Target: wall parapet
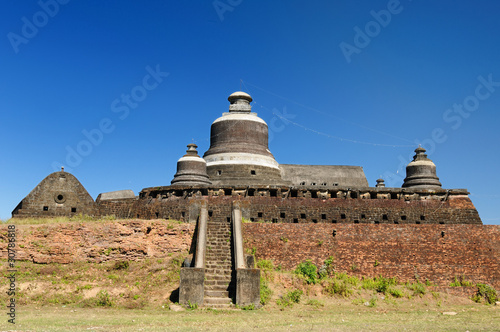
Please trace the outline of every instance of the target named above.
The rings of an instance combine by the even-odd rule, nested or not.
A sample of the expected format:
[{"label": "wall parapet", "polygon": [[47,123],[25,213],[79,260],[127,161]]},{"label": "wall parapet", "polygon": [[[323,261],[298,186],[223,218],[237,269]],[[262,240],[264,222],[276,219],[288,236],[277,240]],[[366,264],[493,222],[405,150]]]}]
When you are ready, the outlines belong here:
[{"label": "wall parapet", "polygon": [[143,188],[139,195],[140,199],[150,198],[161,199],[200,197],[204,196],[213,197],[229,196],[232,197],[279,197],[284,199],[295,198],[309,198],[328,199],[332,198],[355,199],[392,199],[409,201],[412,200],[440,200],[444,201],[452,197],[460,197],[469,195],[468,189],[445,189],[439,188],[433,189],[411,188],[371,187],[361,187],[353,188],[349,187],[325,188],[321,188],[321,186],[297,186],[293,187],[273,186],[236,186],[210,187],[174,186],[166,186]]}]

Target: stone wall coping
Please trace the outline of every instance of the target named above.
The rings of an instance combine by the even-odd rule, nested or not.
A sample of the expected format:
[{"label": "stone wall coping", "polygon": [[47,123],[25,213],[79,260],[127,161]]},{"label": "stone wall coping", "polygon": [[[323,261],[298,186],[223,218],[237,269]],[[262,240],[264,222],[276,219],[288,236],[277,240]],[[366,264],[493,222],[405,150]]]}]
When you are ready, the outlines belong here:
[{"label": "stone wall coping", "polygon": [[333,188],[323,188],[320,186],[296,186],[292,187],[284,186],[261,186],[257,185],[241,186],[226,186],[222,187],[214,186],[188,186],[174,185],[172,186],[167,186],[151,187],[142,189],[140,193],[140,197],[145,197],[154,192],[166,194],[181,191],[185,194],[191,194],[199,191],[202,196],[210,196],[209,192],[216,192],[229,190],[234,191],[244,191],[253,190],[259,192],[267,192],[279,190],[284,194],[292,191],[303,192],[316,192],[314,193],[328,192],[332,193],[343,192],[357,193],[360,199],[360,195],[372,193],[379,194],[396,194],[411,195],[416,194],[420,196],[442,196],[446,195],[450,196],[469,195],[468,189],[458,188],[460,189],[450,189],[436,188],[432,189],[422,188],[406,188],[384,187],[347,187],[341,186]]}]

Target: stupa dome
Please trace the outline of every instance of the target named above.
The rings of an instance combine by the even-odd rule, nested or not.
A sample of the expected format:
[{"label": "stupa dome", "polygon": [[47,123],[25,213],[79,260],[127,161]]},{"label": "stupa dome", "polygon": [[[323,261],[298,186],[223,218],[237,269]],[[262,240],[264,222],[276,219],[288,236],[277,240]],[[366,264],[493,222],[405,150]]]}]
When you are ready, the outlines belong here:
[{"label": "stupa dome", "polygon": [[436,166],[427,156],[426,151],[423,147],[418,147],[415,151],[416,153],[411,162],[407,165],[406,170],[406,177],[402,187],[407,187],[436,188],[441,188],[441,184],[436,174]]}]

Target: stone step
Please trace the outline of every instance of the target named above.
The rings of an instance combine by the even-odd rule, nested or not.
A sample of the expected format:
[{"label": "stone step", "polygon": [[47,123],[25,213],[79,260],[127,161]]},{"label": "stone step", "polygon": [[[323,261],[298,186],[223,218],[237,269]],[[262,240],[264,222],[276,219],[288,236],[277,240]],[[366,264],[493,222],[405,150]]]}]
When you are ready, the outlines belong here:
[{"label": "stone step", "polygon": [[204,293],[205,298],[229,298],[229,292],[226,290],[205,290]]},{"label": "stone step", "polygon": [[231,275],[221,275],[211,274],[207,274],[205,275],[206,281],[214,280],[217,281],[230,281],[231,279]]},{"label": "stone step", "polygon": [[227,263],[231,262],[231,255],[215,254],[209,254],[207,253],[205,257],[205,261],[211,260],[214,261],[221,261],[219,262],[227,261]]},{"label": "stone step", "polygon": [[205,271],[206,273],[210,273],[210,271],[215,270],[232,271],[232,266],[229,264],[206,264],[205,267],[206,270]]},{"label": "stone step", "polygon": [[204,300],[204,305],[210,304],[211,305],[216,305],[225,304],[229,305],[231,302],[231,298],[225,297],[205,297]]},{"label": "stone step", "polygon": [[231,255],[227,254],[206,253],[205,258],[206,262],[208,260],[218,260],[222,261],[227,260],[229,263],[231,260]]},{"label": "stone step", "polygon": [[229,287],[230,281],[231,280],[205,280],[204,285],[205,285],[205,289],[226,289]]},{"label": "stone step", "polygon": [[226,259],[230,259],[231,256],[230,253],[211,253],[209,252],[205,254],[205,259],[222,259],[222,260]]},{"label": "stone step", "polygon": [[228,285],[205,285],[205,290],[214,291],[228,291]]},{"label": "stone step", "polygon": [[221,269],[209,269],[205,270],[205,272],[206,273],[214,274],[222,276],[231,276],[232,272],[232,270],[230,269],[223,270]]}]

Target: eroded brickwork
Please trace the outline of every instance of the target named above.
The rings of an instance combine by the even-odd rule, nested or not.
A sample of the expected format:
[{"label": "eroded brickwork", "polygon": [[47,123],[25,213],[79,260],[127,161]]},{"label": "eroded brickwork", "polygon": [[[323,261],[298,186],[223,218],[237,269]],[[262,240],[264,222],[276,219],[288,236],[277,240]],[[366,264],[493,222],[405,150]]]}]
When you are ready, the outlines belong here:
[{"label": "eroded brickwork", "polygon": [[99,211],[100,215],[114,215],[119,218],[154,218],[173,219],[185,221],[189,220],[193,221],[198,218],[200,200],[207,200],[211,217],[225,219],[231,216],[230,206],[232,201],[237,200],[241,201],[243,217],[249,221],[257,222],[292,223],[299,223],[396,224],[482,224],[477,211],[467,195],[451,195],[442,199],[420,199],[406,200],[403,196],[392,199],[374,198],[341,198],[283,197],[271,196],[268,190],[267,195],[249,196],[230,195],[204,196],[172,195],[168,197],[164,197],[160,194],[142,197],[136,200],[130,199],[98,202]]},{"label": "eroded brickwork", "polygon": [[[16,259],[31,261],[35,263],[61,263],[90,262],[97,263],[110,260],[114,261],[123,260],[139,260],[149,258],[164,258],[176,252],[186,252],[190,250],[195,224],[171,222],[162,220],[122,220],[120,221],[76,223],[29,225],[17,225],[17,242]],[[6,259],[8,241],[6,224],[0,227],[0,258]]]},{"label": "eroded brickwork", "polygon": [[319,266],[330,256],[334,257],[336,270],[363,276],[378,276],[397,277],[402,281],[415,280],[415,276],[423,280],[428,279],[442,286],[448,286],[455,276],[462,276],[474,282],[486,283],[500,289],[500,226],[488,225],[381,225],[327,224],[284,224],[248,223],[243,225],[245,249],[256,252],[257,259],[272,259],[275,264],[290,269],[305,260],[310,259]]}]

